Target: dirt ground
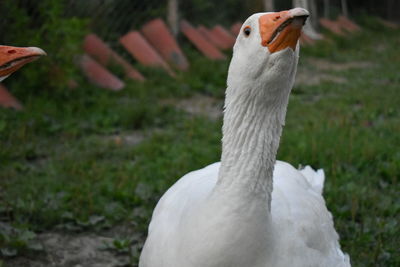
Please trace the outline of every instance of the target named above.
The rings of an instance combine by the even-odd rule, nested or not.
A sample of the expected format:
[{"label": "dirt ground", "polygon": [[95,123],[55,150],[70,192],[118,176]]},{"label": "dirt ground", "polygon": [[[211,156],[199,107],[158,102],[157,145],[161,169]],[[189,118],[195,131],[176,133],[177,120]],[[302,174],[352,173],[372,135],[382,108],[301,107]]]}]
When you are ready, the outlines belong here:
[{"label": "dirt ground", "polygon": [[299,67],[296,78],[295,87],[301,85],[317,85],[323,82],[330,82],[339,84],[343,84],[347,82],[346,78],[345,78],[333,73],[339,71],[345,71],[350,69],[354,69],[367,68],[372,66],[373,64],[369,62],[360,61],[341,63],[328,61],[323,59],[311,58],[306,59],[307,66],[311,66],[313,68]]},{"label": "dirt ground", "polygon": [[[112,267],[135,266],[131,261],[131,256],[137,257],[139,252],[139,247],[143,241],[143,237],[135,236],[134,227],[127,225],[123,225],[114,227],[106,231],[98,233],[91,232],[75,233],[48,232],[36,235],[38,240],[43,246],[43,251],[32,255],[26,255],[13,258],[6,261],[4,267]],[[119,251],[112,245],[115,240],[120,240],[128,237],[132,238],[129,240],[134,244],[129,251]]]}]

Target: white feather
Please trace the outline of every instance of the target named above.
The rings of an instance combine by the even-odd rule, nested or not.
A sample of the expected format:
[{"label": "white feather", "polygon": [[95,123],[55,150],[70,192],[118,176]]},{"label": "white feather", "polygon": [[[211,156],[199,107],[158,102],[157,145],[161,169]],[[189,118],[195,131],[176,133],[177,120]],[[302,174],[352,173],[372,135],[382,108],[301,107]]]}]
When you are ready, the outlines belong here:
[{"label": "white feather", "polygon": [[[276,234],[271,242],[274,242],[273,257],[259,267],[276,266],[326,266],[333,267],[350,266],[349,257],[340,250],[337,233],[334,229],[332,217],[326,207],[325,202],[321,194],[315,191],[313,187],[303,174],[303,171],[298,171],[289,164],[281,161],[277,161],[275,167],[273,178],[272,207],[272,232]],[[142,253],[140,267],[175,267],[210,266],[203,263],[193,265],[188,258],[177,261],[189,248],[182,247],[178,250],[174,249],[179,246],[180,240],[185,239],[181,226],[182,221],[191,214],[190,210],[203,202],[211,193],[217,181],[220,163],[218,162],[196,171],[189,173],[184,176],[164,194],[155,208],[149,229],[148,239]],[[243,258],[244,262],[251,262],[244,254]],[[227,267],[232,265],[219,265],[219,267]],[[244,251],[237,251],[233,252],[239,254]],[[233,265],[237,266],[250,266],[248,265]],[[210,238],[214,235],[209,234]]]},{"label": "white feather", "polygon": [[300,170],[301,173],[306,179],[312,187],[317,193],[322,194],[324,185],[325,175],[323,169],[320,169],[316,171],[311,168],[310,166],[307,166]]}]

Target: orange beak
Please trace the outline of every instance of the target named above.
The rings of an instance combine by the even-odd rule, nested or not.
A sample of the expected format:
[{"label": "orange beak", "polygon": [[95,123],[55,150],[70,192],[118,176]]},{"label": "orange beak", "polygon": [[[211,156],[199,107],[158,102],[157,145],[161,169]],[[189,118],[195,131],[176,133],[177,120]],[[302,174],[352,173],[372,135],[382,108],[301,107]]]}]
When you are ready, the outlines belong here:
[{"label": "orange beak", "polygon": [[2,77],[6,77],[14,72],[19,69],[26,64],[33,61],[46,54],[42,49],[34,47],[18,47],[4,46],[0,46],[0,80]]},{"label": "orange beak", "polygon": [[262,41],[261,44],[269,49],[270,53],[274,53],[289,47],[295,50],[299,37],[300,37],[302,28],[309,14],[307,10],[300,8],[293,8],[295,9],[262,15],[259,19],[259,24],[261,37]]}]

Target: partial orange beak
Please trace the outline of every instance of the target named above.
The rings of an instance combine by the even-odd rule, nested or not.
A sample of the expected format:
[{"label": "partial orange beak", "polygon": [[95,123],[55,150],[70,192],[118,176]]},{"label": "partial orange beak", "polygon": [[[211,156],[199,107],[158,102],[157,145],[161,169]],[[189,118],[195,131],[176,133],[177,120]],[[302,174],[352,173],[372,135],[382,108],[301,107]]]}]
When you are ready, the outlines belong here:
[{"label": "partial orange beak", "polygon": [[34,47],[18,47],[4,46],[0,46],[0,80],[2,77],[6,77],[14,72],[19,69],[26,64],[33,61],[46,54],[42,49]]},{"label": "partial orange beak", "polygon": [[294,51],[301,33],[302,27],[305,23],[306,20],[309,15],[308,11],[302,8],[295,8],[290,10],[267,14],[260,17],[259,22],[260,31],[262,42],[262,46],[266,46],[271,53],[277,52],[286,48],[290,46]]}]

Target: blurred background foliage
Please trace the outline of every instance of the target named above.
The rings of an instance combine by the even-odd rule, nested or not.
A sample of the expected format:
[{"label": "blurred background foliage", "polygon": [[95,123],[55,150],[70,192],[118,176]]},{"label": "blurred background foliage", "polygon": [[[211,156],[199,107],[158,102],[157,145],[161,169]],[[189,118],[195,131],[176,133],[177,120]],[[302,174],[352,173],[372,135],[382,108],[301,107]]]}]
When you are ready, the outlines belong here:
[{"label": "blurred background foliage", "polygon": [[0,43],[18,46],[34,46],[43,47],[51,56],[42,58],[42,64],[38,64],[35,68],[31,68],[19,79],[14,80],[14,88],[30,88],[30,93],[40,93],[44,90],[61,91],[65,89],[70,81],[71,77],[80,77],[79,73],[75,65],[75,57],[81,53],[81,44],[84,37],[88,30],[88,19],[66,16],[66,6],[65,1],[54,1],[50,0],[32,1],[5,0],[0,3],[1,16],[0,17]]},{"label": "blurred background foliage", "polygon": [[[43,89],[66,93],[62,89],[82,79],[76,67],[76,56],[81,53],[82,40],[87,33],[94,32],[120,53],[127,55],[118,43],[118,38],[130,30],[140,28],[145,22],[157,17],[167,19],[168,0],[88,0],[84,1],[76,0],[61,0],[57,1],[47,0],[1,0],[0,5],[0,43],[21,46],[39,46],[46,50],[50,56],[42,59],[42,63],[33,68],[26,69],[25,75],[6,83],[15,83],[14,90],[24,87],[31,87],[30,94],[43,93]],[[186,19],[196,25],[201,24],[208,26],[219,24],[229,26],[238,21],[242,21],[250,14],[263,11],[263,0],[251,0],[247,1],[231,0],[218,1],[200,0],[179,1],[179,17]],[[387,0],[377,1],[368,1],[354,0],[348,2],[350,13],[355,16],[365,13],[394,20],[399,20],[400,1]],[[333,18],[341,12],[341,0],[329,0],[330,14]],[[292,5],[292,0],[274,0],[276,10],[289,9]],[[317,1],[318,13],[322,15],[325,1]],[[39,86],[41,90],[36,90]]]}]

